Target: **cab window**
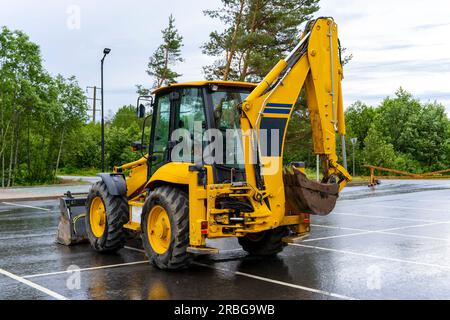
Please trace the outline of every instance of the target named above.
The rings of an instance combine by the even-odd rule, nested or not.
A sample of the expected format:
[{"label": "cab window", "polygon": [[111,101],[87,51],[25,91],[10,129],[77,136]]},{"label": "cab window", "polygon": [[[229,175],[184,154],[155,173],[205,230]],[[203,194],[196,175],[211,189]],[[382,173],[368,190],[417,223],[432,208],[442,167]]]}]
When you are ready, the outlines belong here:
[{"label": "cab window", "polygon": [[206,121],[204,103],[202,91],[202,88],[196,88],[184,88],[179,91],[180,97],[178,101],[175,105],[175,129],[183,129],[187,130],[186,135],[191,141],[190,155],[185,155],[182,150],[177,156],[178,159],[183,159],[192,163],[202,161],[202,149],[194,148],[194,144],[202,146],[203,144],[202,139],[204,131],[206,127]]},{"label": "cab window", "polygon": [[158,98],[156,114],[154,114],[155,118],[154,127],[154,136],[153,149],[152,154],[153,158],[151,171],[153,173],[167,161],[168,157],[167,151],[168,151],[169,132],[170,124],[170,95],[166,94]]}]

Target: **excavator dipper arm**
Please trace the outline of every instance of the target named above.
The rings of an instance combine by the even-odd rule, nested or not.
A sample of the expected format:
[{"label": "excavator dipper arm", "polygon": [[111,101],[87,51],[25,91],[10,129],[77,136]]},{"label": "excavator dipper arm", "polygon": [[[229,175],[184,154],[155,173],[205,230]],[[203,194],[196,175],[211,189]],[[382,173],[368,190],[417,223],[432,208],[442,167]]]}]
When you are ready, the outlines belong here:
[{"label": "excavator dipper arm", "polygon": [[[334,207],[339,193],[352,178],[346,170],[345,139],[346,132],[343,105],[341,82],[343,78],[343,68],[341,63],[337,24],[330,18],[320,18],[308,24],[301,41],[291,53],[274,67],[248,97],[242,106],[241,124],[243,133],[244,156],[248,183],[267,195],[270,203],[271,210],[277,212],[276,208],[285,208],[285,199],[297,211],[322,215],[329,214]],[[321,157],[324,176],[322,183],[310,182],[299,169],[293,168],[293,173],[283,172],[283,152],[287,128],[302,89],[305,91],[311,123],[314,152]],[[337,134],[342,138],[344,166],[339,164],[336,147]],[[282,214],[280,209],[280,219]]]}]

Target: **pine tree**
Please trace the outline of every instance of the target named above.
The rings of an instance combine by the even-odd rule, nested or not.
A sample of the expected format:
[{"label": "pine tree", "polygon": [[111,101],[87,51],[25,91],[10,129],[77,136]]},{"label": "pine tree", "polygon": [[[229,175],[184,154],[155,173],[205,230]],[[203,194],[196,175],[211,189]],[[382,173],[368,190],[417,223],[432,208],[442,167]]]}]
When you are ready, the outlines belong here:
[{"label": "pine tree", "polygon": [[181,56],[181,49],[183,46],[182,42],[183,38],[178,32],[175,26],[175,18],[170,14],[168,27],[162,31],[163,42],[149,59],[147,73],[155,79],[154,85],[155,89],[168,84],[176,83],[176,78],[182,76],[170,68],[178,62],[182,62],[183,60]]},{"label": "pine tree", "polygon": [[214,64],[203,68],[205,74],[208,79],[222,79],[224,80],[235,79],[239,76],[236,71],[236,55],[238,48],[238,42],[243,34],[244,17],[247,0],[222,0],[223,8],[216,10],[208,10],[204,11],[204,14],[212,18],[221,20],[227,27],[223,32],[214,31],[210,35],[210,41],[203,46],[203,53],[212,56],[221,56],[225,51],[225,59],[220,59],[214,62]]},{"label": "pine tree", "polygon": [[281,58],[300,41],[301,25],[312,18],[312,14],[316,12],[319,8],[318,4],[319,0],[222,0],[222,9],[205,11],[205,15],[222,21],[226,27],[223,32],[214,31],[210,35],[210,39],[203,47],[203,52],[208,55],[218,57],[213,65],[204,67],[204,72],[207,78],[211,79],[238,80],[256,81],[261,79],[273,66]]}]

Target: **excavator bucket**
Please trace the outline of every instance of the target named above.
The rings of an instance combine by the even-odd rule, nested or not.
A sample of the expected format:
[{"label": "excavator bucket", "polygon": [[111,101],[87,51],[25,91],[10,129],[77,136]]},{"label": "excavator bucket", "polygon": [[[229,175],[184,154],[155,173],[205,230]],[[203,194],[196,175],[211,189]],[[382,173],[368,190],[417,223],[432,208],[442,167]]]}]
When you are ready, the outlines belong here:
[{"label": "excavator bucket", "polygon": [[285,171],[283,175],[285,190],[285,195],[288,207],[298,213],[303,213],[324,216],[329,215],[335,207],[339,194],[339,188],[337,184],[329,184],[321,183],[309,180],[306,175],[298,170],[294,169],[293,172]]}]

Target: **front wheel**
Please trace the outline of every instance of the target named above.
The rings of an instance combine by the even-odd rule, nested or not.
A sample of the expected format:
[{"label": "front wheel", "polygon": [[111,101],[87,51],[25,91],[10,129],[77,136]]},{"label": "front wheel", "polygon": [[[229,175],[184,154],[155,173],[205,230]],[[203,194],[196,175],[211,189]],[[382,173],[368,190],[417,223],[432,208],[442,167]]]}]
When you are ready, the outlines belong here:
[{"label": "front wheel", "polygon": [[168,269],[173,270],[185,268],[190,264],[192,257],[187,251],[189,244],[189,208],[188,197],[186,193],[178,188],[170,186],[166,186],[157,188],[151,192],[144,205],[141,225],[143,245],[147,255],[155,266],[161,269]]},{"label": "front wheel", "polygon": [[255,234],[249,234],[244,237],[238,238],[238,243],[242,246],[243,250],[247,252],[252,255],[259,256],[268,256],[275,255],[283,251],[285,244],[282,240],[285,237],[289,235],[289,229],[286,227],[280,227],[275,229],[274,229]]},{"label": "front wheel", "polygon": [[109,193],[106,186],[103,182],[97,182],[92,187],[87,200],[86,209],[86,217],[85,223],[89,240],[94,250],[105,253],[110,252],[115,252],[123,247],[125,242],[125,232],[122,226],[129,221],[129,211],[126,197],[114,196]]}]

